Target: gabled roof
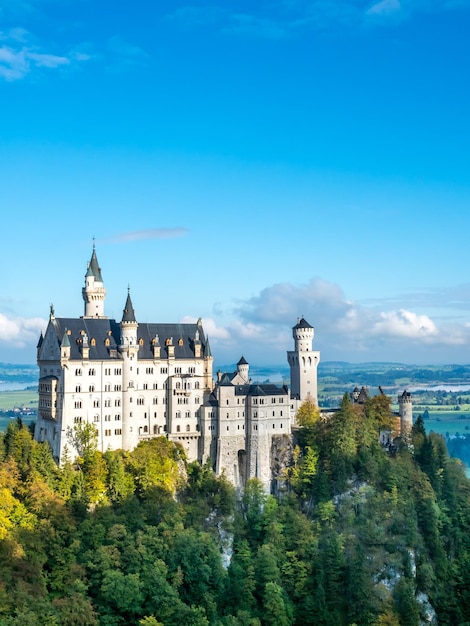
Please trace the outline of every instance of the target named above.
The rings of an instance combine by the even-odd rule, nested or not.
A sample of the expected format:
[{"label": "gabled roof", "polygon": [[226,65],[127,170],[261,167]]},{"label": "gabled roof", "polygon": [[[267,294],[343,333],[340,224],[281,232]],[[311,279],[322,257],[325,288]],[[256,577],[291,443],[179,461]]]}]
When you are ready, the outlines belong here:
[{"label": "gabled roof", "polygon": [[248,365],[248,363],[244,357],[243,355],[238,362],[237,365]]},{"label": "gabled roof", "polygon": [[251,384],[248,383],[235,386],[235,395],[240,396],[266,396],[273,395],[271,396],[288,395],[289,391],[286,385],[280,386],[273,383]]}]

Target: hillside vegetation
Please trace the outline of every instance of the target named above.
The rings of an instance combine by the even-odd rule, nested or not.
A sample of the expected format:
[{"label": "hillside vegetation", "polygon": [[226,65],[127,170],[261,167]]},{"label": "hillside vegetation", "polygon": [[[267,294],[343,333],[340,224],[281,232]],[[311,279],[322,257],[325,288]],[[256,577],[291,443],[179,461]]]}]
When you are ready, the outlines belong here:
[{"label": "hillside vegetation", "polygon": [[92,430],[86,425],[75,432],[81,446],[81,458],[57,468],[46,445],[33,442],[29,430],[18,421],[10,424],[0,443],[0,625],[104,625],[189,626],[394,625],[413,626],[425,622],[451,626],[470,624],[470,486],[459,461],[449,458],[442,437],[425,433],[422,419],[414,427],[412,439],[387,451],[378,444],[378,431],[392,424],[387,397],[377,396],[358,409],[344,397],[339,411],[324,422],[312,406],[303,406],[293,463],[281,485],[279,498],[266,495],[255,479],[248,484],[238,504],[233,489],[223,477],[215,477],[210,467],[186,463],[183,451],[162,437],[141,444],[132,452],[97,452]]}]

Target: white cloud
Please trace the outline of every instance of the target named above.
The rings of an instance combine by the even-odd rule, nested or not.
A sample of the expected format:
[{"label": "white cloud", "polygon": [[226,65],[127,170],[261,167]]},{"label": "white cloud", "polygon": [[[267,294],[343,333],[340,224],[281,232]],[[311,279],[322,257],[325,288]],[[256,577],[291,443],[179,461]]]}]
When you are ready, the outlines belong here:
[{"label": "white cloud", "polygon": [[54,54],[44,51],[40,45],[30,43],[33,38],[29,32],[22,28],[14,28],[7,31],[0,32],[0,41],[4,43],[0,47],[0,77],[9,82],[22,79],[35,69],[46,69],[51,70],[65,67],[70,65],[74,62],[82,62],[89,59],[89,56],[79,55],[75,52],[71,52],[66,54]]},{"label": "white cloud", "polygon": [[[205,334],[212,340],[213,338],[218,339],[226,340],[230,338],[230,333],[226,328],[218,326],[213,318],[203,318],[202,322]],[[197,323],[198,318],[191,316],[186,316],[180,321],[183,323]]]},{"label": "white cloud", "polygon": [[120,234],[105,240],[108,243],[122,243],[126,242],[153,239],[165,239],[182,237],[187,235],[189,231],[187,228],[181,227],[176,227],[174,228],[159,228],[147,229],[136,231],[132,231]]},{"label": "white cloud", "polygon": [[398,337],[405,337],[417,339],[423,339],[436,338],[439,334],[435,323],[426,315],[421,315],[401,309],[399,311],[381,312],[371,331],[373,335],[391,336]]},{"label": "white cloud", "polygon": [[0,340],[3,350],[7,347],[15,347],[22,348],[32,344],[36,345],[42,330],[43,332],[47,324],[46,320],[39,318],[34,318],[8,317],[0,312]]},{"label": "white cloud", "polygon": [[398,12],[402,9],[399,0],[380,0],[382,1],[373,4],[366,12],[367,15],[384,16],[388,16]]}]

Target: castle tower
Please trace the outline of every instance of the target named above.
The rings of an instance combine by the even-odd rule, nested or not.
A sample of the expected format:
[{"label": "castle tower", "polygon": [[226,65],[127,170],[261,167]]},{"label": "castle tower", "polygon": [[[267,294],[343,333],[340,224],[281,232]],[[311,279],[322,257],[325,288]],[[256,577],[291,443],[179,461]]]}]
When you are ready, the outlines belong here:
[{"label": "castle tower", "polygon": [[121,331],[121,339],[120,352],[122,356],[122,444],[123,450],[132,450],[137,446],[138,440],[138,429],[133,420],[133,406],[134,380],[137,374],[137,354],[139,350],[139,345],[137,339],[137,333],[138,325],[130,295],[129,289],[120,325]]},{"label": "castle tower", "polygon": [[242,356],[238,362],[237,365],[237,371],[238,375],[243,383],[248,383],[248,379],[249,365],[245,358]]},{"label": "castle tower", "polygon": [[412,408],[412,398],[411,393],[404,390],[403,393],[398,395],[398,399],[400,422],[400,434],[402,438],[406,438],[410,435],[413,423]]},{"label": "castle tower", "polygon": [[292,334],[295,342],[294,351],[287,351],[287,358],[290,368],[291,392],[291,397],[302,402],[310,397],[318,407],[317,374],[317,368],[320,361],[320,351],[312,351],[312,344],[314,336],[314,329],[304,318],[300,318],[292,330]]},{"label": "castle tower", "polygon": [[85,305],[83,318],[107,318],[104,314],[104,302],[106,294],[101,273],[96,254],[95,246],[93,243],[93,249],[91,259],[88,265],[87,272],[85,276],[85,286],[82,290],[82,295]]}]

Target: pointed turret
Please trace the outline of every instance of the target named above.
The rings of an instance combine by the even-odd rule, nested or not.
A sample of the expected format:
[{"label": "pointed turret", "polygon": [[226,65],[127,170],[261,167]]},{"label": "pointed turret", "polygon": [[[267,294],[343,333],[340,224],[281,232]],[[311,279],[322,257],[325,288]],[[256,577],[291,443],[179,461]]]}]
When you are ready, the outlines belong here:
[{"label": "pointed turret", "polygon": [[122,447],[126,450],[131,450],[136,447],[138,440],[138,426],[134,423],[133,414],[132,396],[134,389],[134,383],[135,371],[132,364],[138,359],[139,345],[137,337],[138,330],[138,326],[130,294],[129,287],[122,318],[120,325],[121,331],[121,339],[120,352],[122,356],[122,434]]},{"label": "pointed turret", "polygon": [[62,338],[60,349],[61,357],[61,361],[62,367],[66,361],[70,359],[71,347],[68,331],[66,328]]},{"label": "pointed turret", "polygon": [[128,293],[124,309],[123,310],[122,322],[131,322],[135,323],[136,319],[134,310],[130,294],[130,290],[128,287]]},{"label": "pointed turret", "polygon": [[208,336],[206,339],[206,342],[204,348],[204,358],[208,358],[212,357],[210,345]]},{"label": "pointed turret", "polygon": [[105,318],[104,311],[104,302],[106,294],[101,273],[101,269],[99,266],[96,253],[95,244],[93,244],[93,249],[91,259],[87,267],[87,271],[85,277],[85,286],[82,290],[82,295],[85,305],[84,318]]}]

